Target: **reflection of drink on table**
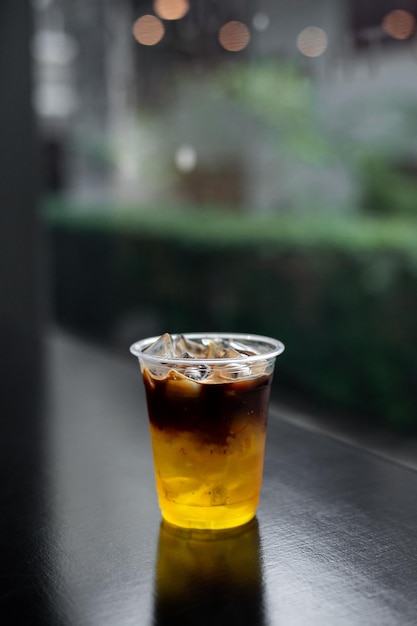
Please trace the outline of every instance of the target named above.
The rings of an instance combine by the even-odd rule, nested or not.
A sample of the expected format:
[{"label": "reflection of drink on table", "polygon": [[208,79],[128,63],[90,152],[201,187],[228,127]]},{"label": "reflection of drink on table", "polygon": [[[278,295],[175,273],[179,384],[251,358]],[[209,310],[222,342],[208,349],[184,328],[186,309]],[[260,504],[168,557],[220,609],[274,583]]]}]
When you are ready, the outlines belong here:
[{"label": "reflection of drink on table", "polygon": [[162,380],[153,379],[145,369],[144,377],[147,394],[158,496],[163,516],[167,520],[179,525],[193,527],[205,526],[207,518],[211,519],[211,528],[225,528],[246,523],[255,516],[261,486],[271,375],[262,375],[254,379],[210,384],[181,379],[173,372]]},{"label": "reflection of drink on table", "polygon": [[234,624],[263,626],[264,622],[260,554],[260,541],[256,518],[248,524],[237,529],[220,531],[207,531],[176,528],[163,521],[160,530],[155,585],[154,623],[160,626],[176,624],[193,624],[206,625]]}]

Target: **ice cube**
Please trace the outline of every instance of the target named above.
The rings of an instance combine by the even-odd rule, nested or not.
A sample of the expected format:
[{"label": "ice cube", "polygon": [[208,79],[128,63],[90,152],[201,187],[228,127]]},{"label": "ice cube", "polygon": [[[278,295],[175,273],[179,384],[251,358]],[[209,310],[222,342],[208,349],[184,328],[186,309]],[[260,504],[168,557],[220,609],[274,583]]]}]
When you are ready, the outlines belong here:
[{"label": "ice cube", "polygon": [[206,379],[209,375],[212,369],[207,365],[201,364],[199,365],[191,366],[186,368],[183,372],[185,376],[192,379],[196,381],[202,381]]},{"label": "ice cube", "polygon": [[204,339],[203,342],[206,352],[206,358],[212,359],[214,358],[218,358],[218,348],[215,340],[209,339]]},{"label": "ice cube", "polygon": [[213,340],[212,339],[209,346],[210,354],[212,358],[225,358],[224,355],[226,351],[230,348],[229,341],[226,339],[221,338],[217,338]]},{"label": "ice cube", "polygon": [[160,337],[153,343],[145,348],[143,352],[149,355],[161,357],[173,358],[175,355],[173,343],[170,333],[165,333]]},{"label": "ice cube", "polygon": [[153,378],[162,380],[166,378],[169,374],[170,370],[168,366],[162,365],[153,365],[153,364],[148,367],[149,372]]},{"label": "ice cube", "polygon": [[201,384],[190,377],[183,376],[184,374],[172,369],[167,377],[166,390],[167,395],[178,396],[182,395],[186,397],[198,396],[201,391]]},{"label": "ice cube", "polygon": [[231,340],[230,343],[230,347],[235,350],[239,352],[241,355],[246,356],[253,356],[259,353],[251,346],[250,347],[243,343],[236,340]]},{"label": "ice cube", "polygon": [[261,376],[264,374],[271,373],[269,366],[269,364],[267,360],[261,360],[255,362],[250,365],[252,376]]},{"label": "ice cube", "polygon": [[240,358],[242,355],[237,351],[231,348],[229,341],[227,339],[219,338],[211,339],[207,338],[202,340],[205,347],[206,353],[205,358],[211,359],[226,358]]},{"label": "ice cube", "polygon": [[175,356],[178,358],[206,358],[207,354],[207,347],[202,344],[187,338],[182,335],[178,335],[175,339],[174,344]]},{"label": "ice cube", "polygon": [[223,352],[222,357],[223,358],[243,358],[243,356],[241,353],[236,350],[232,348],[228,348]]},{"label": "ice cube", "polygon": [[230,365],[219,366],[213,369],[208,375],[205,380],[208,383],[221,383],[239,380],[242,379],[247,378],[251,376],[251,371],[250,367],[241,363],[234,363]]},{"label": "ice cube", "polygon": [[241,364],[232,364],[234,365],[224,367],[224,368],[218,370],[218,375],[222,378],[226,380],[238,380],[246,378],[251,376],[251,370],[249,366]]},{"label": "ice cube", "polygon": [[[171,371],[171,379],[174,372],[181,378],[195,384],[196,382],[219,383],[243,379],[269,373],[268,361],[264,360],[249,365],[242,362],[245,357],[259,354],[259,352],[243,342],[232,339],[206,337],[199,341],[192,340],[182,335],[172,335],[165,333],[143,351],[146,354],[162,358],[178,358],[190,360],[190,365],[179,365],[170,370],[167,363],[147,365],[150,376],[157,379],[165,379]],[[192,365],[193,359],[232,359],[237,360],[231,364],[223,365],[219,364],[214,368],[204,364]]]}]

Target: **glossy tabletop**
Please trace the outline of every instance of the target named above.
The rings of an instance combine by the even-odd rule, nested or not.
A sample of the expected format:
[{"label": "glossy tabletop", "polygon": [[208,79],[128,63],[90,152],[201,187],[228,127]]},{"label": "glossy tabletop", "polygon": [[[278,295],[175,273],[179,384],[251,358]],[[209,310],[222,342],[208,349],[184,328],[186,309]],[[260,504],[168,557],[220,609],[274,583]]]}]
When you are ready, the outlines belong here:
[{"label": "glossy tabletop", "polygon": [[414,626],[417,622],[417,473],[367,452],[283,421],[276,410],[271,410],[261,505],[255,522],[239,530],[214,534],[175,531],[161,524],[154,487],[153,470],[143,390],[137,363],[58,335],[48,343],[48,402],[41,412],[13,422],[4,415],[0,454],[2,461],[1,502],[0,623],[5,625],[134,626],[181,624],[317,626]]}]

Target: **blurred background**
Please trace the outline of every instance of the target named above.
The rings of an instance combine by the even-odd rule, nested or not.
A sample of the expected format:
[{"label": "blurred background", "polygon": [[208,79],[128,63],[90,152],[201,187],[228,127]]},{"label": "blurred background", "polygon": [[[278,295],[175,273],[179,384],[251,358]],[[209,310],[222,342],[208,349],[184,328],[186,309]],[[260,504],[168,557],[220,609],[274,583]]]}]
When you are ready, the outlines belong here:
[{"label": "blurred background", "polygon": [[[1,10],[3,29],[2,77],[12,86],[3,97],[2,127],[9,140],[3,143],[1,175],[4,270],[1,280],[1,336],[4,354],[15,354],[15,370],[21,378],[22,356],[32,344],[34,354],[42,356],[42,337],[64,332],[129,359],[128,346],[139,337],[167,332],[229,330],[270,335],[281,339],[288,348],[279,362],[274,391],[276,399],[303,413],[327,416],[327,426],[338,429],[338,423],[363,424],[410,436],[417,431],[417,1],[413,0],[149,0],[33,0],[27,3],[4,2]],[[9,372],[9,357],[2,369]]]}]

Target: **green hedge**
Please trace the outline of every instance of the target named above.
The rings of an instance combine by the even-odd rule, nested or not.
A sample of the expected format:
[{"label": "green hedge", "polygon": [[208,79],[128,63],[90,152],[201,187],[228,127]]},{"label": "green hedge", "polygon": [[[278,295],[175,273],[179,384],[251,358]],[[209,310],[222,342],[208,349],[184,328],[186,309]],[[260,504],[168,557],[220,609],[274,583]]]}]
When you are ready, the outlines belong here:
[{"label": "green hedge", "polygon": [[417,428],[417,289],[417,222],[390,219],[269,216],[256,217],[209,210],[183,210],[172,208],[124,210],[108,207],[73,207],[61,202],[47,208],[45,217],[50,233],[54,273],[54,307],[58,323],[98,338],[109,338],[121,320],[135,312],[155,314],[162,329],[174,332],[197,330],[230,330],[268,334],[282,339],[288,348],[279,363],[280,386],[321,402],[323,406],[347,409],[355,414],[375,419],[398,428]]}]

